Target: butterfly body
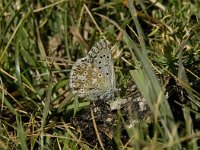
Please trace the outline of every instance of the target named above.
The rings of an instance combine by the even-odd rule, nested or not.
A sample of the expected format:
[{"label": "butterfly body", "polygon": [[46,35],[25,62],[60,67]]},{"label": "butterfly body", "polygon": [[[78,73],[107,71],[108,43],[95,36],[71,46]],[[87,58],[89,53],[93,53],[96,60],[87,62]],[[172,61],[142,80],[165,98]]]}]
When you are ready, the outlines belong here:
[{"label": "butterfly body", "polygon": [[72,90],[72,93],[80,97],[86,97],[92,100],[107,98],[111,97],[115,88],[115,76],[113,62],[111,55],[111,51],[109,43],[105,40],[101,40],[95,44],[88,53],[88,55],[87,56],[76,61],[77,62],[73,65],[72,70],[70,74],[69,86]]}]

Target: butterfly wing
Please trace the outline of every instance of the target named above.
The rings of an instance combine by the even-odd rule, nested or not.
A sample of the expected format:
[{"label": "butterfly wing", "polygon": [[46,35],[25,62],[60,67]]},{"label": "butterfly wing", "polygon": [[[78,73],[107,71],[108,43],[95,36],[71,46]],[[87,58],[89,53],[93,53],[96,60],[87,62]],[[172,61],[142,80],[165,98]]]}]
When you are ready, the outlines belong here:
[{"label": "butterfly wing", "polygon": [[115,86],[115,77],[112,58],[111,57],[111,51],[109,47],[108,42],[104,40],[101,40],[98,42],[92,47],[87,56],[78,60],[77,61],[72,68],[72,70],[70,74],[69,86],[72,90],[73,94],[83,97],[87,96],[91,99],[96,99],[112,92],[111,91]]},{"label": "butterfly wing", "polygon": [[97,67],[101,72],[106,79],[106,82],[108,82],[107,86],[103,88],[104,94],[103,96],[112,93],[113,89],[114,91],[116,87],[115,83],[115,79],[114,66],[112,56],[111,48],[108,41],[104,40],[101,40],[95,44],[91,49],[88,54],[88,57],[92,59],[91,60],[93,59],[95,67]]}]

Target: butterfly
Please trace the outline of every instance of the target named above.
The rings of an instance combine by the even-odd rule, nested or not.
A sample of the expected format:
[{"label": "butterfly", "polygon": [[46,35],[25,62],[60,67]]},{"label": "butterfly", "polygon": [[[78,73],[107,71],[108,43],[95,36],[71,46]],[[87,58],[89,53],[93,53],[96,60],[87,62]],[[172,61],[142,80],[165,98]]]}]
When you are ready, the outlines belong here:
[{"label": "butterfly", "polygon": [[111,48],[108,41],[102,39],[97,42],[94,45],[88,53],[88,55],[80,59],[78,59],[72,67],[72,69],[70,73],[69,83],[69,87],[71,88],[73,94],[78,96],[80,97],[84,97],[88,98],[92,100],[104,99],[108,99],[112,97],[114,92],[116,89],[115,76],[113,60],[111,54]]}]

